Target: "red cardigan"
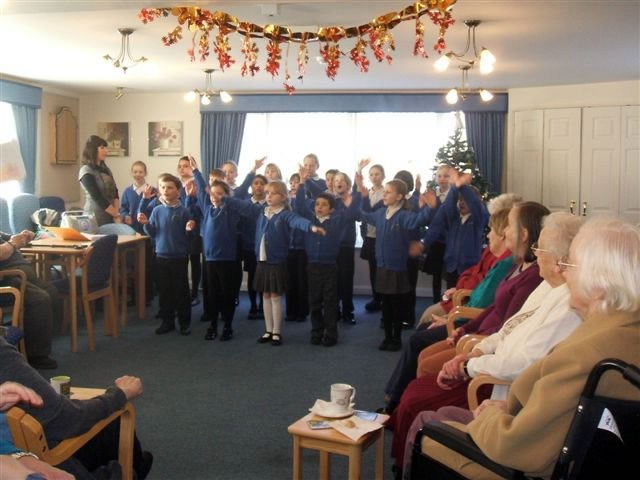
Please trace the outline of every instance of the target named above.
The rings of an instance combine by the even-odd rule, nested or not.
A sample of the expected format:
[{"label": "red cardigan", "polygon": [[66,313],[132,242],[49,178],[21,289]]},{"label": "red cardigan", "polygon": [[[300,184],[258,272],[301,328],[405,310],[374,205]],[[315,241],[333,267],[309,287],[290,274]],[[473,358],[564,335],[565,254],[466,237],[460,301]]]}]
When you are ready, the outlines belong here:
[{"label": "red cardigan", "polygon": [[[488,245],[483,252],[480,261],[476,264],[463,272],[458,279],[456,285],[456,289],[466,289],[473,290],[478,284],[482,282],[488,272],[493,266],[497,262],[511,255],[509,250],[505,251],[499,258],[493,255]],[[446,313],[449,313],[453,307],[452,299],[447,301],[441,301],[440,304]]]}]

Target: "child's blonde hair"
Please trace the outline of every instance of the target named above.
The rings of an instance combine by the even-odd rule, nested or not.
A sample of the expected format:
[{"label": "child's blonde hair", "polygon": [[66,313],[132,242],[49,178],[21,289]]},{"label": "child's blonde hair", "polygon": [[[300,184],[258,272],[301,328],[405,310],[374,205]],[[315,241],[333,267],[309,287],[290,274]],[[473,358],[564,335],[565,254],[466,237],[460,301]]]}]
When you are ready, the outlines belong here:
[{"label": "child's blonde hair", "polygon": [[402,208],[409,208],[409,204],[406,198],[408,191],[408,187],[405,181],[397,178],[386,183],[386,185],[390,185],[396,192],[398,194],[402,195],[403,200],[402,201]]},{"label": "child's blonde hair", "polygon": [[291,209],[289,204],[288,197],[288,190],[285,182],[281,180],[271,180],[265,187],[265,192],[270,189],[277,193],[281,194],[285,200],[285,208],[289,210]]},{"label": "child's blonde hair", "polygon": [[132,163],[130,170],[132,171],[134,167],[138,166],[142,167],[146,175],[148,172],[146,164],[142,161],[136,161]]},{"label": "child's blonde hair", "polygon": [[282,180],[282,174],[280,169],[277,164],[273,163],[270,163],[265,166],[265,172],[266,174],[266,170],[270,168],[275,169],[278,175],[278,179]]},{"label": "child's blonde hair", "polygon": [[348,175],[349,174],[343,173],[345,172],[337,171],[339,172],[335,173],[333,180],[335,183],[336,178],[340,176],[341,177],[345,180],[347,184],[349,189],[351,189],[352,185],[352,181]]}]

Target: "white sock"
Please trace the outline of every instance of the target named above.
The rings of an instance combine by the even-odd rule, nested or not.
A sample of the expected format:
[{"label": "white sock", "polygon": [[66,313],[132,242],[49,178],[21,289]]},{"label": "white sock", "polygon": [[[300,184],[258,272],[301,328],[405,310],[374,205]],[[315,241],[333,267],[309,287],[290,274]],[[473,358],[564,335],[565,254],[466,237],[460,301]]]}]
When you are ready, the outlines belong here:
[{"label": "white sock", "polygon": [[282,301],[281,303],[282,296],[276,296],[272,295],[270,299],[271,300],[271,304],[273,320],[273,334],[280,334],[281,325],[282,319]]},{"label": "white sock", "polygon": [[273,332],[273,317],[272,306],[270,298],[264,298],[263,305],[263,309],[265,324],[265,331],[270,333]]}]

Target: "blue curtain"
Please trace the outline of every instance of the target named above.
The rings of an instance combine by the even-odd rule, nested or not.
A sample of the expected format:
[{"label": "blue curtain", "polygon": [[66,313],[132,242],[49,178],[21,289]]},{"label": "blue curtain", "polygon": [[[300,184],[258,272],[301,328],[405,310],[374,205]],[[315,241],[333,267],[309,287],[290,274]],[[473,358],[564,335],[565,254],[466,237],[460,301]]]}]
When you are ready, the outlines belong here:
[{"label": "blue curtain", "polygon": [[505,131],[505,127],[506,113],[500,112],[470,112],[464,111],[467,137],[469,145],[475,150],[478,167],[484,178],[489,184],[489,191],[496,193],[501,193],[503,149]]},{"label": "blue curtain", "polygon": [[201,140],[202,172],[207,172],[213,168],[218,168],[225,162],[231,160],[237,163],[239,159],[246,117],[246,113],[238,112],[202,112]]},{"label": "blue curtain", "polygon": [[12,104],[12,108],[20,150],[27,174],[22,184],[22,191],[26,193],[35,193],[36,163],[37,123],[37,108],[21,105]]}]

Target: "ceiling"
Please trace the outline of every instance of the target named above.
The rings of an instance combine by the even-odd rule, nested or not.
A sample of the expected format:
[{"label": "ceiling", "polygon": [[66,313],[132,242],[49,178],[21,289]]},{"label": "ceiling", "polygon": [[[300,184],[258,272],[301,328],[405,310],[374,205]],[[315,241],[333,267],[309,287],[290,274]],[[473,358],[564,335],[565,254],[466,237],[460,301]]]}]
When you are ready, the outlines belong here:
[{"label": "ceiling", "polygon": [[[175,45],[166,48],[159,39],[177,25],[176,17],[170,16],[145,25],[136,18],[139,8],[186,5],[178,2],[99,1],[68,0],[64,1],[0,0],[0,73],[80,93],[113,91],[117,85],[134,92],[172,92],[204,87],[204,68],[217,67],[213,54],[206,63],[190,63],[185,50],[192,45],[188,34]],[[459,0],[453,8],[453,18],[457,20],[445,37],[448,47],[458,51],[464,49],[466,37],[465,19],[479,19],[483,22],[477,29],[478,47],[487,46],[498,59],[493,74],[481,76],[477,70],[471,72],[469,86],[497,89],[640,79],[640,0],[615,1],[611,0],[511,0]],[[393,31],[396,43],[393,64],[377,63],[369,50],[371,65],[369,73],[361,73],[346,56],[334,82],[323,73],[324,66],[314,61],[318,45],[310,45],[311,58],[304,84],[293,83],[299,90],[415,90],[452,88],[460,83],[460,73],[454,67],[440,74],[432,67],[437,55],[430,49],[437,37],[436,27],[425,16],[425,42],[431,58],[413,57],[414,25],[411,21],[398,25]],[[256,1],[189,2],[213,10],[221,10],[244,20],[260,24],[276,23],[293,28],[336,25],[349,26],[362,24],[377,16],[407,7],[412,1],[335,1],[315,2],[303,0],[279,2],[279,14],[273,18],[261,14],[261,5],[270,0]],[[232,91],[282,91],[282,77],[274,79],[264,70],[265,42],[258,39],[260,72],[254,77],[241,78],[240,36],[231,37],[232,55],[237,61],[230,70],[214,73],[214,86]],[[130,39],[133,57],[146,56],[152,61],[149,68],[133,68],[125,75],[102,60],[104,54],[118,55],[121,37],[116,28],[125,26],[137,29]],[[290,53],[290,71],[295,72],[297,50],[293,44]],[[348,52],[355,42],[348,39],[341,42],[342,50]]]}]

